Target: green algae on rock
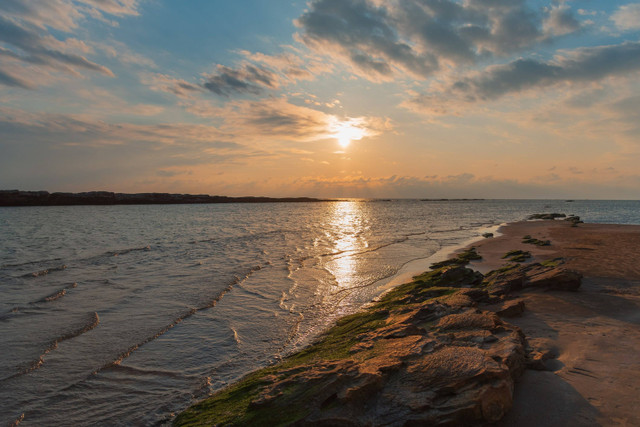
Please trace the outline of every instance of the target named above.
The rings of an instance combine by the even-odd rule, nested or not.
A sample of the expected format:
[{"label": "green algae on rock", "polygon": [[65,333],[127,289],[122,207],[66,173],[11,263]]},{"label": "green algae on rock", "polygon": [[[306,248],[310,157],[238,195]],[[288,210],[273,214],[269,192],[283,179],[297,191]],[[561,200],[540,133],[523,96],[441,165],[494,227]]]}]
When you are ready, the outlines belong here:
[{"label": "green algae on rock", "polygon": [[528,251],[516,250],[512,250],[508,252],[502,257],[502,258],[512,262],[520,263],[525,261],[530,258],[531,258],[531,253]]}]

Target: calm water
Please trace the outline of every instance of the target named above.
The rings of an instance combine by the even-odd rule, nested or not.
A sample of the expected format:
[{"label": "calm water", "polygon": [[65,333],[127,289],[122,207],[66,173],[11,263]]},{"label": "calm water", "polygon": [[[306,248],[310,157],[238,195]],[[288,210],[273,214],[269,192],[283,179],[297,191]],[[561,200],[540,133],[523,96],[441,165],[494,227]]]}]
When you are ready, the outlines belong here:
[{"label": "calm water", "polygon": [[23,417],[22,425],[149,425],[169,423],[175,413],[249,371],[269,363],[306,344],[338,317],[355,310],[379,294],[391,277],[410,261],[429,257],[441,249],[479,236],[486,227],[523,218],[532,212],[557,211],[576,214],[591,222],[640,223],[640,202],[489,201],[425,202],[421,201],[304,203],[300,204],[246,204],[212,205],[0,208],[0,422],[6,424]]}]

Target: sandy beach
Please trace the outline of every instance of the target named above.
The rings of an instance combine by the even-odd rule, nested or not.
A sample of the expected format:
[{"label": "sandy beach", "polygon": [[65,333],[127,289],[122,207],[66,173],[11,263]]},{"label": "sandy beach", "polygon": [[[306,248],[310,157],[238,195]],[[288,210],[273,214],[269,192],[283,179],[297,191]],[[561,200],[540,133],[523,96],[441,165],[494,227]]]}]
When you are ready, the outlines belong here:
[{"label": "sandy beach", "polygon": [[[629,426],[640,425],[640,280],[640,226],[587,224],[572,227],[565,221],[536,221],[514,223],[502,228],[501,236],[484,240],[474,245],[483,259],[472,263],[471,267],[486,272],[504,265],[503,255],[508,251],[518,249],[531,252],[533,256],[528,262],[538,262],[559,257],[566,259],[566,267],[584,274],[582,285],[577,292],[554,292],[539,290],[528,290],[518,293],[524,300],[526,308],[522,316],[507,320],[523,330],[531,347],[556,357],[547,361],[545,371],[527,369],[516,385],[513,408],[498,425],[505,426],[567,426],[616,425]],[[521,242],[525,234],[543,241],[550,240],[550,246],[538,246]]]}]

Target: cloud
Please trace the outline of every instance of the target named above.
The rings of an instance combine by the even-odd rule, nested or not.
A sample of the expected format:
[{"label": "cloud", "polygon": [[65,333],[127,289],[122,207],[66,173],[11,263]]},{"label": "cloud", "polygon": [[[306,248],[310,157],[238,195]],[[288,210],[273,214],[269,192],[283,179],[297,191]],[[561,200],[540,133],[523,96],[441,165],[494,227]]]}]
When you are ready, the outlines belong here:
[{"label": "cloud", "polygon": [[572,33],[580,29],[580,24],[573,14],[570,8],[566,4],[560,3],[562,4],[555,5],[548,9],[548,15],[546,20],[544,21],[543,26],[544,32],[551,35],[558,36]]},{"label": "cloud", "polygon": [[14,109],[0,108],[0,153],[0,181],[9,186],[24,188],[39,188],[44,182],[56,190],[65,186],[71,187],[96,188],[106,185],[134,185],[133,178],[155,176],[155,170],[202,165],[239,164],[250,159],[267,155],[264,151],[227,139],[227,135],[212,126],[183,123],[136,124],[124,123],[113,124],[78,116],[56,114],[30,113]]},{"label": "cloud", "polygon": [[79,0],[80,2],[85,4],[97,11],[117,16],[123,16],[127,15],[138,16],[138,0]]},{"label": "cloud", "polygon": [[621,6],[618,9],[611,17],[611,18],[619,30],[636,30],[640,29],[640,3],[632,3],[627,5]]},{"label": "cloud", "polygon": [[202,86],[216,95],[227,97],[233,94],[247,94],[260,95],[266,87],[272,89],[278,87],[277,76],[271,71],[263,67],[250,64],[244,64],[237,69],[221,65],[217,66],[216,73],[205,75],[205,80]]},{"label": "cloud", "polygon": [[92,42],[91,46],[105,53],[109,57],[117,60],[124,64],[132,64],[141,67],[154,69],[159,67],[154,62],[154,61],[137,52],[132,51],[126,44],[114,40],[110,40],[107,42]]},{"label": "cloud", "polygon": [[569,8],[561,4],[548,8],[545,13],[529,8],[524,0],[506,2],[487,0],[458,2],[453,0],[398,0],[386,2],[369,0],[317,0],[310,3],[309,9],[295,21],[300,30],[297,38],[312,49],[342,60],[351,66],[357,74],[372,80],[390,80],[401,73],[409,73],[415,77],[427,78],[446,66],[468,65],[489,57],[508,55],[560,35],[575,31],[580,27]]},{"label": "cloud", "polygon": [[292,50],[293,53],[288,51],[275,55],[271,55],[243,50],[239,51],[247,60],[255,64],[260,64],[267,67],[279,75],[282,80],[292,83],[303,80],[312,80],[320,74],[333,71],[333,67],[321,58],[307,51],[302,51],[292,46],[285,46],[288,50]]},{"label": "cloud", "polygon": [[239,138],[261,141],[288,141],[309,142],[337,138],[336,130],[345,129],[353,130],[354,139],[374,136],[393,128],[389,120],[375,117],[342,118],[310,108],[296,105],[289,102],[284,98],[269,98],[257,101],[236,101],[228,104],[216,114],[224,119],[224,123],[220,129]]},{"label": "cloud", "polygon": [[282,138],[287,140],[306,141],[316,140],[328,137],[331,116],[320,111],[292,104],[281,98],[256,101],[237,102],[230,106],[230,113],[225,118],[225,124],[224,128],[231,132],[240,132],[268,138]]},{"label": "cloud", "polygon": [[105,21],[104,14],[119,16],[133,16],[138,15],[138,0],[78,0],[74,1],[70,0],[1,0],[0,5],[0,11],[4,16],[16,19],[25,24],[38,27],[44,31],[47,27],[66,32],[71,32],[79,26],[79,21],[88,17]]},{"label": "cloud", "polygon": [[30,82],[20,78],[21,77],[14,76],[0,69],[0,84],[4,85],[9,86],[17,87],[25,89],[33,89],[35,86]]},{"label": "cloud", "polygon": [[192,83],[160,74],[143,76],[143,82],[155,90],[171,93],[181,98],[193,98],[196,93],[205,90],[224,98],[231,98],[237,95],[261,95],[270,90],[274,90],[301,81],[313,80],[317,75],[331,71],[332,67],[326,64],[309,52],[303,52],[292,46],[284,46],[289,50],[293,50],[296,54],[287,51],[276,55],[271,55],[243,50],[236,51],[244,58],[239,65],[232,67],[218,64],[214,73],[208,74],[204,73],[199,83]]},{"label": "cloud", "polygon": [[191,99],[194,95],[203,91],[203,88],[199,85],[188,82],[184,80],[171,77],[167,75],[155,73],[147,73],[141,75],[141,81],[153,90],[170,93],[184,99]]},{"label": "cloud", "polygon": [[605,175],[599,170],[590,175],[584,174],[570,174],[564,177],[552,174],[531,179],[506,179],[489,176],[478,176],[468,173],[446,176],[430,176],[420,177],[408,175],[398,175],[371,177],[356,175],[332,176],[308,176],[294,179],[289,182],[283,183],[281,192],[290,195],[313,195],[317,197],[424,198],[543,198],[600,198],[604,199],[619,198],[634,198],[637,193],[637,186],[640,181],[640,176],[611,173]]},{"label": "cloud", "polygon": [[[78,75],[77,69],[82,69],[97,72],[109,76],[113,76],[112,71],[105,67],[89,60],[81,54],[73,53],[75,51],[88,51],[88,47],[76,39],[72,38],[61,41],[32,26],[24,26],[4,17],[0,16],[0,39],[8,48],[0,48],[0,56],[12,62],[14,66],[27,65],[35,66],[41,69],[58,70]],[[20,87],[30,88],[36,85],[31,82]]]},{"label": "cloud", "polygon": [[59,0],[38,1],[34,0],[3,0],[0,4],[0,10],[5,17],[11,17],[27,24],[32,25],[44,30],[48,27],[67,32],[71,31],[77,27],[77,22],[83,15],[71,1]]},{"label": "cloud", "polygon": [[436,67],[435,59],[429,55],[421,55],[399,37],[386,8],[376,6],[362,0],[347,1],[341,0],[321,0],[311,3],[310,9],[297,19],[296,24],[302,31],[299,39],[313,49],[328,53],[332,51],[338,53],[362,74],[372,77],[389,77],[393,74],[392,66],[398,66],[418,75],[430,74]]},{"label": "cloud", "polygon": [[62,38],[55,32],[70,33],[78,30],[81,22],[87,19],[106,20],[105,14],[119,17],[138,15],[138,0],[132,0],[2,0],[0,4],[0,43],[5,44],[0,50],[0,56],[11,63],[13,72],[9,72],[6,67],[2,70],[3,76],[0,80],[0,84],[28,89],[32,89],[41,84],[51,81],[50,73],[57,71],[78,76],[80,70],[90,71],[113,77],[113,71],[86,58],[85,55],[93,52],[92,48],[84,42],[73,37]]},{"label": "cloud", "polygon": [[533,90],[542,90],[562,84],[575,84],[596,82],[609,77],[624,76],[640,71],[640,42],[626,42],[621,44],[576,49],[559,55],[551,61],[541,61],[533,59],[519,59],[508,64],[491,66],[482,71],[471,74],[451,82],[446,87],[436,87],[434,92],[419,95],[403,105],[414,110],[438,114],[444,114],[473,103],[495,100],[507,95]]}]

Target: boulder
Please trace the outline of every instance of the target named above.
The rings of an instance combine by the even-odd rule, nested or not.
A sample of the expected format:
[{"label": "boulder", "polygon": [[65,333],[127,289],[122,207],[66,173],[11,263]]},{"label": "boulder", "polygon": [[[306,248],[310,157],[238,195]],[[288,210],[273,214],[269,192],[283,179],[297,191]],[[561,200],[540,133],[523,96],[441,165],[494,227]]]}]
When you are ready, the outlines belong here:
[{"label": "boulder", "polygon": [[487,274],[483,283],[485,288],[489,294],[501,296],[525,288],[543,288],[550,290],[575,291],[580,287],[581,283],[582,275],[575,271],[570,270],[564,267],[561,260],[553,260],[553,262],[527,264],[529,265],[516,265],[508,266],[500,270],[496,270]]},{"label": "boulder", "polygon": [[526,278],[525,287],[532,287],[545,288],[549,290],[575,291],[581,286],[582,274],[575,271],[569,270],[561,266],[557,267],[548,267],[538,264],[531,267],[526,273]]},{"label": "boulder", "polygon": [[495,313],[501,317],[508,317],[506,318],[516,317],[520,316],[524,311],[525,307],[525,302],[521,299],[517,299],[519,300],[514,300],[505,302],[501,308]]},{"label": "boulder", "polygon": [[498,270],[488,273],[484,282],[487,292],[498,296],[505,295],[523,288],[526,277],[522,267],[513,266],[513,268],[504,270]]}]

